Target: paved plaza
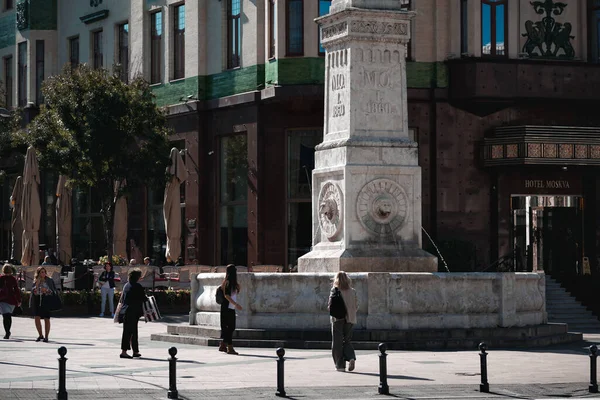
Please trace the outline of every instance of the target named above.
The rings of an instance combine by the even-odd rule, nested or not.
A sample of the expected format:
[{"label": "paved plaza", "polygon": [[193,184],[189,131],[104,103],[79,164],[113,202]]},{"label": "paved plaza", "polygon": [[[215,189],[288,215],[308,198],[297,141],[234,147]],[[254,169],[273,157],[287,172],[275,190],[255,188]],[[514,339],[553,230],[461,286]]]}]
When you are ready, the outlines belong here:
[{"label": "paved plaza", "polygon": [[[186,322],[188,316],[174,316],[157,323],[140,323],[140,345],[141,359],[119,359],[122,326],[107,318],[53,318],[49,343],[35,342],[37,335],[32,318],[25,317],[14,318],[11,339],[0,341],[1,356],[0,399],[56,399],[58,371],[57,350],[61,345],[67,347],[67,389],[70,399],[165,399],[168,387],[168,349],[173,344],[149,340],[151,334],[166,332],[166,323]],[[503,350],[489,349],[488,364],[490,394],[484,395],[478,391],[480,379],[478,351],[391,351],[388,357],[388,381],[392,397],[404,399],[483,398],[553,398],[576,397],[599,398],[588,393],[589,371],[588,345],[600,342],[600,335],[586,335],[583,343],[535,349]],[[182,399],[230,398],[234,396],[244,399],[275,398],[276,382],[276,349],[238,348],[239,357],[220,353],[215,348],[178,345],[177,388]],[[382,397],[377,395],[379,359],[377,351],[358,351],[356,371],[349,373],[336,372],[329,350],[304,350],[290,349],[286,352],[285,373],[285,386],[288,397],[298,399],[364,399]]]}]

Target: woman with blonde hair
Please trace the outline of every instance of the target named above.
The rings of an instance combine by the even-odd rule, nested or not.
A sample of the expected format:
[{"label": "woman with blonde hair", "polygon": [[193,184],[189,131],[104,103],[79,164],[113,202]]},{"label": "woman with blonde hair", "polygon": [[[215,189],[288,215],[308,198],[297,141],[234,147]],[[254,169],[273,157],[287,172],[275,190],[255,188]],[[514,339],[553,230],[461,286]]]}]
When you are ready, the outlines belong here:
[{"label": "woman with blonde hair", "polygon": [[345,371],[346,361],[349,361],[348,371],[354,371],[356,357],[354,349],[351,343],[353,327],[357,321],[358,302],[356,292],[352,287],[350,277],[343,271],[339,271],[335,276],[329,298],[328,305],[331,315],[331,307],[333,302],[341,296],[345,309],[345,314],[344,318],[331,316],[332,332],[332,356],[335,364],[336,370],[341,372]]},{"label": "woman with blonde hair", "polygon": [[[44,298],[48,296],[56,295],[57,291],[53,280],[47,276],[47,271],[43,266],[39,266],[36,270],[34,277],[33,287],[32,287],[29,307],[30,307],[33,313],[35,321],[35,325],[38,333],[38,337],[35,341],[41,341],[48,342],[48,338],[51,326],[50,323],[51,311],[44,305]],[[45,336],[42,334],[41,319],[44,319],[45,331]]]},{"label": "woman with blonde hair", "polygon": [[9,339],[11,334],[12,316],[15,306],[21,306],[21,295],[16,278],[13,275],[13,265],[6,263],[2,269],[2,274],[0,277],[0,313],[2,314],[5,333],[4,339]]}]

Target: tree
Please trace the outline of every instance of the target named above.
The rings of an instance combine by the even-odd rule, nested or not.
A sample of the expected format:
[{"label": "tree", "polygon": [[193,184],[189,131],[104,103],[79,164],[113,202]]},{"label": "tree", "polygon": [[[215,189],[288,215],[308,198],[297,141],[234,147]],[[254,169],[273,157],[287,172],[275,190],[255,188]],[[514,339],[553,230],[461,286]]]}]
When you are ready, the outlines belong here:
[{"label": "tree", "polygon": [[22,164],[23,158],[24,150],[17,145],[14,140],[13,134],[20,126],[21,119],[20,116],[20,111],[12,112],[6,109],[4,104],[5,94],[2,83],[0,81],[0,184],[3,183],[6,174],[4,170],[8,164]]},{"label": "tree", "polygon": [[91,187],[100,201],[108,256],[112,256],[114,210],[117,200],[126,193],[127,187],[114,194],[114,182],[126,180],[128,188],[143,185],[153,187],[164,186],[166,179],[166,168],[169,163],[169,145],[165,114],[154,104],[154,97],[147,82],[138,77],[128,84],[123,83],[118,74],[82,65],[74,70],[67,66],[61,74],[47,79],[43,87],[45,102],[39,113],[26,130],[20,131],[20,140],[37,150],[40,166],[67,176],[70,185],[79,188]]}]

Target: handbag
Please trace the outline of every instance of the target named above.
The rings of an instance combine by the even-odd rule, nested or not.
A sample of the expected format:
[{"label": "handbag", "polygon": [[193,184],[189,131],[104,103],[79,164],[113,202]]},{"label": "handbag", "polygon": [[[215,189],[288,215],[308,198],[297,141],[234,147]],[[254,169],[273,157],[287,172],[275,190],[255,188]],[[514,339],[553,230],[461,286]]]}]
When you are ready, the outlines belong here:
[{"label": "handbag", "polygon": [[124,292],[121,292],[121,295],[114,314],[114,318],[113,319],[114,323],[123,323],[124,317],[121,313],[122,308],[123,304]]},{"label": "handbag", "polygon": [[144,317],[146,322],[150,322],[160,320],[162,317],[158,309],[156,301],[154,296],[148,296],[144,302],[142,306]]},{"label": "handbag", "polygon": [[62,301],[59,295],[55,293],[54,294],[42,296],[42,306],[46,308],[49,311],[53,312],[62,310],[63,304],[62,306]]}]

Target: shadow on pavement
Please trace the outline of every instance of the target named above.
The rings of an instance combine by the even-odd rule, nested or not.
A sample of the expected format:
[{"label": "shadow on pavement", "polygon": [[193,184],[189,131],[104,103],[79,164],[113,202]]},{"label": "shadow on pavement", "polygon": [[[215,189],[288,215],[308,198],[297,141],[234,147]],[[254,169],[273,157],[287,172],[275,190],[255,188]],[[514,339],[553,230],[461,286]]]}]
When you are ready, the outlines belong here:
[{"label": "shadow on pavement", "polygon": [[[428,381],[433,381],[432,379],[400,375],[389,375],[388,374],[387,379],[409,380]],[[347,373],[359,375],[372,376],[379,377],[379,374],[377,373],[357,372],[356,371],[352,372]]]}]

